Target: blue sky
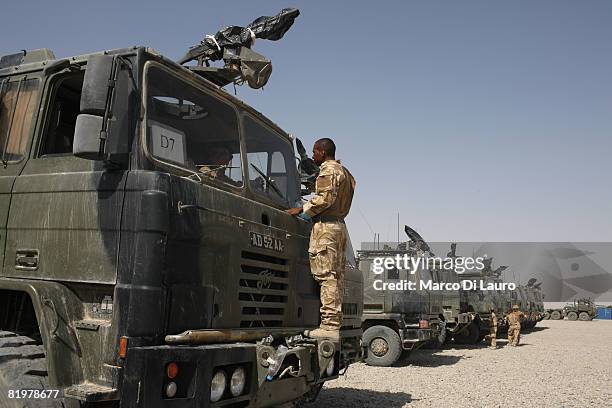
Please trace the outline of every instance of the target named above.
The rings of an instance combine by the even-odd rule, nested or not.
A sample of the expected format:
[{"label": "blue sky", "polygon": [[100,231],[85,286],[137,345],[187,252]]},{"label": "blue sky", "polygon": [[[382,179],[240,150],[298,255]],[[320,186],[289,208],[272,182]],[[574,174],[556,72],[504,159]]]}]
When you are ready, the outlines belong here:
[{"label": "blue sky", "polygon": [[4,3],[0,28],[0,54],[44,47],[52,48],[58,57],[132,45],[148,45],[176,60],[191,45],[226,25],[245,25],[260,15],[274,15],[283,7],[299,7],[302,14],[281,42],[258,41],[254,49],[273,59],[273,77],[262,92],[239,87],[237,94],[308,145],[319,137],[332,137],[338,145],[338,156],[357,178],[358,188],[348,224],[355,247],[378,231],[383,241],[396,239],[397,215],[431,241],[612,241],[612,192],[610,187],[612,142],[612,1],[494,1],[292,1],[238,2],[74,1],[25,1]]}]

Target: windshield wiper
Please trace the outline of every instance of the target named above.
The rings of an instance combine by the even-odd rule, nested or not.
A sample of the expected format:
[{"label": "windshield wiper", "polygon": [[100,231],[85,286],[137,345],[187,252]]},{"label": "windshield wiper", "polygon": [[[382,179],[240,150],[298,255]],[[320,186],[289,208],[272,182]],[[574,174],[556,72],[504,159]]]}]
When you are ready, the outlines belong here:
[{"label": "windshield wiper", "polygon": [[219,165],[214,165],[217,167],[212,168],[211,165],[203,164],[200,164],[195,166],[199,168],[204,167],[209,167],[208,169],[204,171],[200,171],[199,174],[203,174],[206,175],[209,173],[215,172],[220,170],[224,170],[230,168],[240,168],[239,166]]},{"label": "windshield wiper", "polygon": [[287,199],[282,193],[278,187],[276,186],[274,181],[255,165],[253,163],[249,163],[264,179],[272,188],[283,200],[287,201]]}]

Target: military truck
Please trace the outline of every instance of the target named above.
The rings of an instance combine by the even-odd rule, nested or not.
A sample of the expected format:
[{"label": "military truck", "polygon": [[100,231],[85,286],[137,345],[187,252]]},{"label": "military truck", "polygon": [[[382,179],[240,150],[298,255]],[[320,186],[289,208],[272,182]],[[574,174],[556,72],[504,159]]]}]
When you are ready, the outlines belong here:
[{"label": "military truck", "polygon": [[[491,319],[491,309],[497,310],[499,315],[500,306],[503,302],[504,296],[501,292],[497,291],[482,290],[478,288],[468,290],[464,289],[459,290],[460,296],[460,310],[469,315],[469,323],[463,328],[456,331],[453,335],[454,342],[458,344],[477,344],[481,342],[490,331]],[[471,273],[464,273],[459,276],[463,280],[481,280],[487,283],[497,281],[497,277],[489,274],[486,269],[482,271]],[[490,267],[491,259],[485,264]]]},{"label": "military truck", "polygon": [[596,307],[591,298],[582,298],[576,299],[570,304],[568,304],[561,309],[546,309],[544,319],[561,320],[566,317],[570,320],[590,321],[597,315]]},{"label": "military truck", "polygon": [[343,324],[340,343],[304,337],[302,331],[319,325],[319,288],[309,273],[308,247],[310,222],[287,215],[284,210],[301,202],[300,178],[291,137],[269,119],[221,88],[239,80],[259,85],[267,64],[239,65],[248,49],[225,49],[225,67],[179,65],[147,47],[133,47],[58,59],[48,49],[3,56],[0,62],[0,144],[3,165],[0,169],[0,390],[0,407],[22,407],[25,402],[46,407],[147,407],[270,406],[302,399],[312,400],[324,382],[335,378],[361,356],[361,274],[347,272]]},{"label": "military truck", "polygon": [[417,282],[421,279],[432,279],[428,270],[419,270],[412,274],[407,269],[390,268],[380,273],[374,268],[376,259],[392,258],[406,254],[411,257],[414,252],[401,245],[394,249],[357,250],[358,267],[363,275],[363,286],[364,308],[362,318],[363,344],[367,349],[366,363],[375,366],[391,366],[403,356],[407,357],[409,353],[431,341],[444,342],[444,338],[437,338],[446,333],[437,313],[431,311],[431,298],[436,294],[427,290],[409,290],[404,286],[405,282]]},{"label": "military truck", "polygon": [[517,302],[519,304],[520,308],[524,315],[524,317],[521,321],[522,328],[529,329],[533,328],[538,322],[542,320],[544,316],[543,301],[542,293],[540,288],[540,284],[536,284],[535,278],[531,278],[526,285],[519,285],[517,288],[519,298]]},{"label": "military truck", "polygon": [[[473,293],[462,289],[458,290],[453,290],[437,291],[431,298],[431,312],[438,315],[445,333],[434,346],[439,346],[452,340],[458,344],[475,344],[481,340],[480,335],[480,327],[479,316],[475,313],[474,302],[475,298]],[[432,271],[437,282],[455,283],[459,282],[463,278],[456,274],[445,271]]]},{"label": "military truck", "polygon": [[[483,340],[485,336],[489,334],[491,321],[491,308],[497,310],[500,317],[500,310],[505,310],[507,291],[495,290],[483,290],[476,287],[472,289],[463,289],[439,292],[432,307],[443,316],[447,339],[452,339],[455,343],[463,345],[477,344]],[[437,271],[440,280],[450,283],[455,283],[465,280],[482,280],[487,284],[500,282],[499,274],[507,267],[501,267],[495,270],[491,270],[492,258],[483,259],[484,270],[464,271],[460,273],[449,273],[449,271]],[[457,246],[454,242],[446,258],[457,258],[456,250]]]}]

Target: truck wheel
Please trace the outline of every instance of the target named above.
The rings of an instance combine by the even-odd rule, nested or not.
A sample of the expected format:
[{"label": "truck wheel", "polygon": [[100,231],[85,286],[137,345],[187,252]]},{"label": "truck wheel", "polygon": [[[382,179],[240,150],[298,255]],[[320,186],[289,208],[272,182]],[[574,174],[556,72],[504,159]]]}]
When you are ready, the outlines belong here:
[{"label": "truck wheel", "polygon": [[472,344],[477,344],[482,338],[479,341],[480,334],[480,330],[478,324],[474,322],[472,322],[464,329],[460,332],[454,335],[454,339],[455,343],[463,345]]},{"label": "truck wheel", "polygon": [[368,347],[368,354],[365,360],[368,365],[375,366],[389,366],[395,363],[400,357],[402,350],[401,341],[397,332],[390,328],[385,326],[372,326],[363,333],[363,341]]},{"label": "truck wheel", "polygon": [[545,312],[543,318],[543,320],[549,320],[551,316],[549,312]]},{"label": "truck wheel", "polygon": [[582,321],[588,321],[592,320],[591,316],[586,312],[581,312],[579,316],[579,319]]},{"label": "truck wheel", "polygon": [[0,406],[4,408],[60,408],[64,406],[61,400],[41,399],[17,399],[9,397],[9,392],[17,390],[50,390],[44,349],[43,345],[38,344],[34,339],[11,332],[5,331],[0,331]]},{"label": "truck wheel", "polygon": [[553,320],[560,320],[562,317],[561,313],[558,311],[556,310],[551,312],[550,317]]},{"label": "truck wheel", "polygon": [[567,314],[568,319],[572,321],[573,321],[577,320],[578,316],[578,314],[577,313],[572,311]]}]

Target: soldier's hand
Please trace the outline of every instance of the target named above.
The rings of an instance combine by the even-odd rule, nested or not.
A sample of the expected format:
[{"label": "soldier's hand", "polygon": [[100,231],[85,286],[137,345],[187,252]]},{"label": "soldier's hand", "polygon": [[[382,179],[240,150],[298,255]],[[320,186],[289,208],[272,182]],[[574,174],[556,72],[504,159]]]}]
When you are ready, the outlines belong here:
[{"label": "soldier's hand", "polygon": [[296,207],[298,208],[291,208],[287,210],[286,209],[286,214],[287,213],[292,216],[296,216],[300,214],[303,210],[301,207]]}]

